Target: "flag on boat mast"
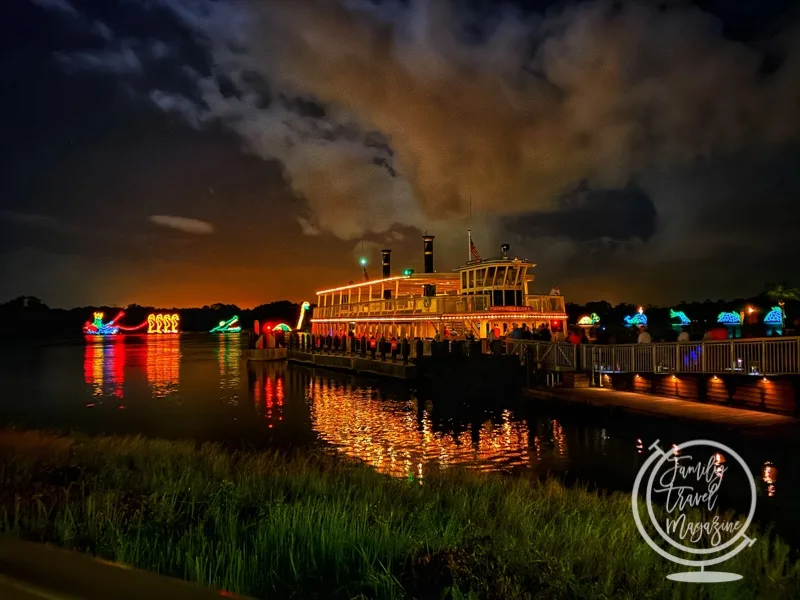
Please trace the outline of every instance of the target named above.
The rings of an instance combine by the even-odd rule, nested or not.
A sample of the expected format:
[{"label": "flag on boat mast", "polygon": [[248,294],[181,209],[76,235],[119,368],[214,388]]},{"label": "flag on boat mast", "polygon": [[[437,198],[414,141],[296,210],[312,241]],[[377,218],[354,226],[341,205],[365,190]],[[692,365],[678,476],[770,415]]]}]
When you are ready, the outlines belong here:
[{"label": "flag on boat mast", "polygon": [[470,252],[471,260],[480,261],[482,260],[480,255],[477,249],[471,239],[471,234],[470,236],[470,241],[469,239],[470,248]]},{"label": "flag on boat mast", "polygon": [[369,281],[369,278],[366,267],[368,261],[364,255],[363,241],[362,239],[361,248],[361,253],[362,255],[360,259],[360,263],[363,269],[363,282]]},{"label": "flag on boat mast", "polygon": [[471,206],[472,202],[470,195],[469,206],[468,233],[468,261],[481,261],[481,257],[471,238]]}]

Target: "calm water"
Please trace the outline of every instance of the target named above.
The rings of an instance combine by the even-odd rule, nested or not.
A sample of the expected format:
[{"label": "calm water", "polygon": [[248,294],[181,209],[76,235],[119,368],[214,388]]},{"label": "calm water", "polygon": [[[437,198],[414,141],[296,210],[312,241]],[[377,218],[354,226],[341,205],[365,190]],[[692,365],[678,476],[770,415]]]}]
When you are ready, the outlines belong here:
[{"label": "calm water", "polygon": [[[758,516],[762,522],[775,521],[778,529],[793,540],[800,540],[800,517],[795,513],[800,497],[800,485],[793,460],[798,447],[783,440],[751,440],[736,434],[647,419],[615,417],[604,411],[546,406],[527,399],[474,397],[445,388],[434,391],[410,390],[395,381],[357,379],[349,375],[275,363],[245,363],[242,338],[233,335],[185,334],[178,336],[132,336],[34,343],[8,339],[0,350],[0,423],[97,433],[140,433],[151,436],[208,440],[252,447],[287,447],[324,446],[361,460],[392,476],[424,478],[430,471],[454,465],[578,481],[609,490],[631,490],[636,473],[648,454],[647,446],[658,438],[664,449],[690,439],[709,438],[729,444],[746,460],[759,486]],[[749,498],[743,477],[721,498],[725,505],[741,509]],[[765,476],[765,462],[773,464]]]}]

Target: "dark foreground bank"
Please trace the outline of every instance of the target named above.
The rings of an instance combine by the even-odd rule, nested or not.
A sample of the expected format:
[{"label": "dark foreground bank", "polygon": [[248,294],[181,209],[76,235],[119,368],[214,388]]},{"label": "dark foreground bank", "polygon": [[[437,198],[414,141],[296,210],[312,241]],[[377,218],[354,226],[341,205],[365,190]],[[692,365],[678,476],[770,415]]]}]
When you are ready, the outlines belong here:
[{"label": "dark foreground bank", "polygon": [[636,532],[627,495],[602,496],[579,489],[566,489],[552,482],[542,485],[528,479],[448,471],[422,481],[391,479],[363,466],[348,464],[335,457],[229,452],[215,445],[115,437],[57,437],[35,432],[1,431],[0,436],[0,529],[6,533],[92,553],[101,557],[233,592],[259,597],[332,598],[675,598],[791,598],[800,585],[800,566],[786,545],[761,533],[757,545],[726,563],[726,569],[746,575],[740,582],[702,586],[668,582],[664,576],[676,569],[648,548]]}]

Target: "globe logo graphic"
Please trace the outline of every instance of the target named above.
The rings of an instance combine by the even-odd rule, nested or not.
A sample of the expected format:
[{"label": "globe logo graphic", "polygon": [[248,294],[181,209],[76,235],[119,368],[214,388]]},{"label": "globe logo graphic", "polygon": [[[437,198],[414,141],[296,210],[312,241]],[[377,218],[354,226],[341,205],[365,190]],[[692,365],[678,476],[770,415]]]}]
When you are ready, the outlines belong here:
[{"label": "globe logo graphic", "polygon": [[[673,447],[669,452],[662,451],[657,439],[649,448],[652,452],[638,472],[632,492],[632,511],[638,531],[651,548],[666,559],[683,566],[700,568],[696,570],[669,574],[666,578],[676,581],[698,583],[715,583],[735,581],[743,578],[740,574],[705,569],[724,562],[755,543],[755,539],[745,535],[755,514],[756,498],[756,484],[751,472],[742,458],[731,447],[709,440],[692,440]],[[746,521],[722,521],[717,515],[709,522],[693,522],[685,511],[694,505],[692,499],[702,502],[710,509],[715,509],[717,496],[725,472],[729,467],[721,465],[727,461],[724,457],[731,457],[744,472],[749,484],[751,501]],[[661,538],[671,547],[669,551],[656,543],[643,523],[639,500],[642,493],[647,509],[647,519]],[[718,450],[707,463],[691,462],[692,456],[685,451],[698,446]],[[653,492],[666,493],[667,502],[664,508],[666,529],[657,517],[653,505]],[[692,542],[708,535],[709,547],[688,546],[684,543],[687,531]],[[693,558],[674,555],[678,551],[690,554]],[[730,534],[730,538],[723,542],[721,533]],[[678,496],[682,501],[673,502]],[[670,467],[662,472],[664,466]]]}]

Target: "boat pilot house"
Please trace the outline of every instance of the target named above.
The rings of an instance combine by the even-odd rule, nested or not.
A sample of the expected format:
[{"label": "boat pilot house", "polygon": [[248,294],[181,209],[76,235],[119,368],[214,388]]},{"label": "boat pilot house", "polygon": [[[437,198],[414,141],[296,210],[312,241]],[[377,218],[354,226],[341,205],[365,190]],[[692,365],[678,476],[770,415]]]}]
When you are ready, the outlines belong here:
[{"label": "boat pilot house", "polygon": [[546,326],[552,331],[564,331],[567,316],[562,295],[538,295],[528,293],[534,281],[531,271],[536,265],[508,254],[509,246],[503,244],[501,257],[479,260],[472,260],[451,272],[438,272],[434,270],[433,236],[425,235],[423,239],[424,257],[424,273],[407,270],[401,275],[391,275],[390,250],[383,250],[382,278],[317,292],[317,305],[311,322],[314,335],[348,335],[404,339],[445,337],[462,338],[469,335],[485,340],[492,330],[501,336],[510,333],[514,327],[526,326],[533,330]]}]

